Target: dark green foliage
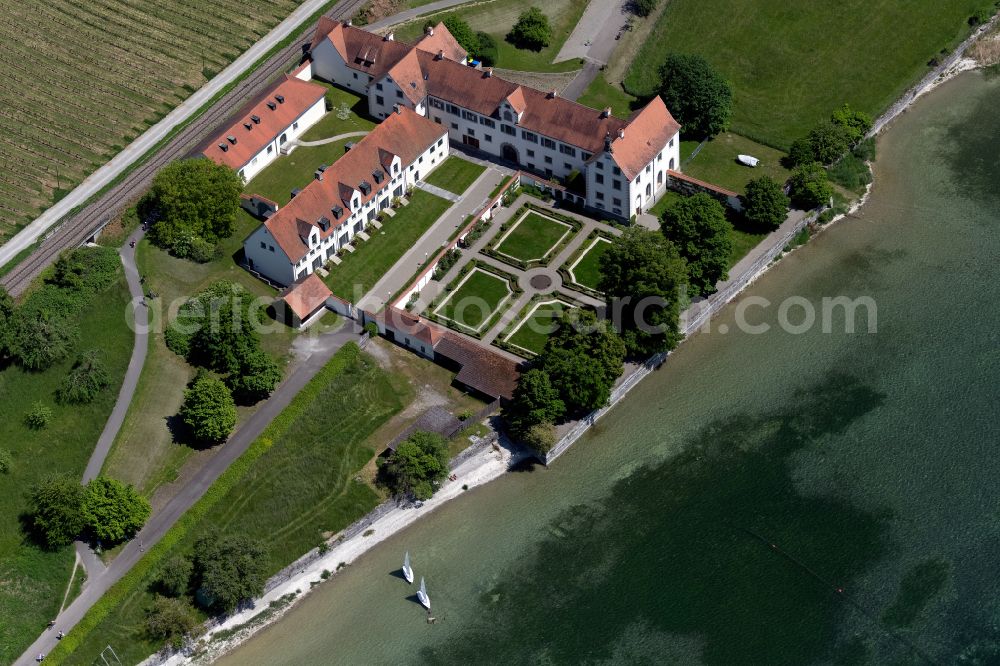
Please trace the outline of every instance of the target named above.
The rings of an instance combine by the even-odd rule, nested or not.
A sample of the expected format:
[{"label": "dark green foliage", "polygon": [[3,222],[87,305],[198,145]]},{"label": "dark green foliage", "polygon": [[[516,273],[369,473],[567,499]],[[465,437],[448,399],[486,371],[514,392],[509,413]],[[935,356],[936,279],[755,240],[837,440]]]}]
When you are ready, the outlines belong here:
[{"label": "dark green foliage", "polygon": [[768,175],[749,181],[741,198],[743,213],[747,221],[755,227],[763,229],[777,229],[786,218],[790,201],[784,193],[782,186]]},{"label": "dark green foliage", "polygon": [[419,500],[426,500],[432,496],[448,473],[448,443],[443,437],[435,433],[417,431],[399,445],[379,467],[379,482],[388,488],[396,495],[410,495]]},{"label": "dark green foliage", "polygon": [[120,266],[120,260],[116,252],[111,248],[90,247],[64,252],[53,266],[53,276],[46,282],[60,288],[81,291],[87,290],[93,293],[103,290],[116,280]]},{"label": "dark green foliage", "polygon": [[160,574],[157,583],[158,588],[166,595],[172,597],[178,597],[187,593],[190,589],[193,570],[193,563],[190,558],[178,555],[171,558],[164,563],[160,570]]},{"label": "dark green foliage", "polygon": [[378,337],[379,333],[378,325],[373,321],[368,321],[364,326],[364,331],[372,338]]},{"label": "dark green foliage", "polygon": [[851,191],[860,192],[864,190],[867,184],[871,182],[873,176],[867,163],[853,153],[849,153],[830,167],[828,171],[828,176],[831,181]]},{"label": "dark green foliage", "polygon": [[542,353],[538,358],[539,367],[547,373],[553,386],[557,389],[569,414],[578,414],[605,406],[608,402],[613,384],[623,371],[626,348],[622,340],[606,322],[599,322],[593,312],[572,309],[564,313],[557,329],[549,338]]},{"label": "dark green foliage", "polygon": [[231,169],[208,160],[199,158],[175,161],[160,171],[155,177],[148,196],[143,204],[146,211],[153,211],[157,220],[149,231],[151,242],[169,250],[184,239],[195,237],[213,245],[219,240],[231,236],[234,230],[242,184],[240,176]]},{"label": "dark green foliage", "polygon": [[869,161],[873,161],[876,157],[876,143],[874,138],[869,138],[862,141],[855,146],[852,152],[855,156],[862,160]]},{"label": "dark green foliage", "polygon": [[187,258],[198,263],[206,263],[214,259],[216,255],[216,246],[212,243],[199,237],[191,235],[186,235],[177,239],[177,240],[170,249],[172,254],[180,258]]},{"label": "dark green foliage", "polygon": [[180,412],[181,419],[191,430],[196,439],[207,444],[216,444],[225,440],[233,430],[237,417],[235,402],[228,387],[221,381],[203,372],[195,380],[191,387],[185,391],[184,400]]},{"label": "dark green foliage", "polygon": [[57,391],[57,400],[62,403],[73,404],[89,403],[102,391],[108,386],[109,382],[108,374],[101,360],[99,351],[93,349],[79,355],[73,367],[65,377]]},{"label": "dark green foliage", "polygon": [[660,70],[660,95],[673,116],[683,126],[686,133],[693,136],[713,136],[728,129],[732,108],[732,87],[703,57],[698,55],[671,53],[666,58]]},{"label": "dark green foliage", "polygon": [[442,257],[435,268],[432,277],[435,280],[440,281],[462,256],[461,250],[456,247],[448,250]]},{"label": "dark green foliage", "polygon": [[476,55],[481,62],[483,66],[488,67],[496,66],[499,56],[498,46],[494,38],[486,32],[476,32],[479,43],[479,48]]},{"label": "dark green foliage", "polygon": [[11,342],[14,328],[15,304],[12,298],[4,287],[0,286],[0,359],[5,358],[10,352]]},{"label": "dark green foliage", "polygon": [[794,141],[791,145],[788,155],[783,160],[783,164],[789,168],[793,168],[798,165],[811,163],[815,161],[815,157],[813,153],[812,145],[808,137],[802,137]]},{"label": "dark green foliage", "polygon": [[826,170],[817,162],[796,167],[789,181],[791,202],[799,208],[810,209],[827,204],[833,192]]},{"label": "dark green foliage", "polygon": [[278,365],[271,356],[262,350],[248,351],[241,361],[239,372],[228,375],[227,379],[235,399],[241,404],[250,405],[264,399],[270,395],[282,377],[282,373]]},{"label": "dark green foliage", "polygon": [[86,527],[91,534],[106,545],[113,545],[131,538],[141,529],[150,515],[151,509],[149,501],[140,495],[133,486],[108,477],[100,476],[87,483],[83,511]]},{"label": "dark green foliage", "polygon": [[219,538],[215,535],[205,535],[196,542],[194,550],[194,567],[198,584],[198,599],[200,604],[212,613],[232,612],[241,601],[261,595],[266,581],[266,547],[260,542],[242,535],[230,535]]},{"label": "dark green foliage", "polygon": [[676,246],[680,256],[686,260],[690,295],[707,295],[714,292],[716,283],[727,278],[729,260],[732,253],[732,226],[727,219],[722,204],[704,192],[677,201],[664,212],[662,229],[664,236]]},{"label": "dark green foliage", "polygon": [[846,103],[839,109],[835,110],[831,116],[831,122],[836,125],[843,128],[847,135],[850,145],[856,145],[872,127],[872,120],[869,115],[861,111],[852,110],[850,106]]},{"label": "dark green foliage", "polygon": [[181,599],[158,596],[154,600],[153,604],[147,611],[145,623],[145,632],[151,639],[164,641],[173,648],[180,648],[183,644],[184,637],[193,632],[198,624],[198,619],[193,608],[185,601]]},{"label": "dark green foliage", "polygon": [[537,7],[531,7],[520,14],[518,20],[505,38],[519,48],[528,49],[538,51],[549,45],[552,35],[552,30],[547,16]]},{"label": "dark green foliage", "polygon": [[872,124],[871,118],[863,112],[853,110],[846,104],[832,113],[829,121],[821,123],[811,130],[807,137],[794,141],[789,152],[788,161],[792,167],[817,162],[824,164],[830,164],[835,162],[853,146],[858,143],[871,128]]},{"label": "dark green foliage", "polygon": [[511,401],[504,406],[503,415],[512,432],[515,436],[523,438],[532,427],[543,422],[553,423],[562,418],[566,411],[566,407],[559,395],[559,391],[553,386],[548,374],[538,368],[529,370],[521,375]]},{"label": "dark green foliage", "polygon": [[849,129],[841,125],[830,122],[820,124],[809,133],[809,140],[814,160],[823,164],[829,164],[835,161],[848,150],[851,144]]},{"label": "dark green foliage", "polygon": [[657,6],[659,0],[631,0],[628,6],[630,11],[631,11],[638,16],[643,17],[649,16]]},{"label": "dark green foliage", "polygon": [[31,489],[28,499],[28,510],[32,526],[40,540],[47,546],[54,549],[68,545],[81,533],[84,527],[83,507],[85,492],[79,481],[66,475],[51,476],[37,484]]},{"label": "dark green foliage", "polygon": [[444,25],[456,40],[470,55],[474,55],[479,51],[480,45],[478,36],[472,29],[467,22],[457,15],[452,15],[444,19]]},{"label": "dark green foliage", "polygon": [[629,353],[639,357],[674,348],[682,337],[678,329],[680,308],[679,301],[687,285],[686,267],[675,246],[661,234],[638,226],[627,228],[621,237],[616,238],[599,259],[600,278],[597,288],[607,297],[608,313],[619,332]]},{"label": "dark green foliage", "polygon": [[29,370],[40,371],[46,369],[69,356],[79,337],[78,327],[66,317],[58,316],[50,317],[41,312],[33,312],[23,306],[17,313],[12,345],[20,365]]},{"label": "dark green foliage", "polygon": [[41,430],[46,428],[50,423],[53,416],[52,409],[41,402],[35,402],[30,410],[24,415],[24,422],[27,427],[33,430]]},{"label": "dark green foliage", "polygon": [[12,457],[10,452],[6,449],[0,448],[0,474],[8,474],[12,467]]}]

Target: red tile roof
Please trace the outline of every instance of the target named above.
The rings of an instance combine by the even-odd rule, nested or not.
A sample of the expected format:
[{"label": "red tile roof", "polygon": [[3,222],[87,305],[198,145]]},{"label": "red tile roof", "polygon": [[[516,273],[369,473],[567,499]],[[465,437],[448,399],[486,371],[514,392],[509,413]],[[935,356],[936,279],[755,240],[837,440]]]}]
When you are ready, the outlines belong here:
[{"label": "red tile roof", "polygon": [[444,329],[428,322],[423,319],[404,310],[393,307],[389,307],[375,314],[375,319],[396,332],[411,336],[433,347],[442,337],[444,333]]},{"label": "red tile roof", "polygon": [[680,126],[670,113],[662,99],[658,95],[631,118],[624,130],[624,137],[614,136],[612,144],[612,156],[618,166],[630,181],[640,172],[679,130]]},{"label": "red tile roof", "polygon": [[442,51],[443,57],[459,62],[464,62],[468,56],[468,52],[461,46],[443,23],[439,22],[433,29],[433,34],[425,36],[416,43],[416,48],[429,53],[436,54]]},{"label": "red tile roof", "polygon": [[[404,169],[447,132],[446,128],[402,106],[399,113],[393,113],[343,155],[324,171],[322,181],[314,179],[295,197],[264,223],[291,261],[296,262],[307,253],[308,247],[303,240],[314,226],[323,240],[332,235],[350,218],[350,200],[356,191],[362,205],[374,197],[390,184],[391,178],[387,168],[391,163],[391,156],[398,156]],[[334,217],[331,209],[338,205],[345,210],[339,220]],[[362,194],[359,187],[364,180],[372,187],[368,195]],[[320,218],[326,218],[331,224],[325,232],[319,227]],[[385,176],[380,184],[375,182],[374,172],[380,172]]]},{"label": "red tile roof", "polygon": [[[305,112],[325,96],[326,87],[287,75],[274,86],[256,103],[251,106],[234,124],[219,135],[202,153],[205,157],[234,169],[240,169],[277,137]],[[232,144],[226,137],[236,137],[236,143]],[[278,96],[283,96],[284,103],[276,102]],[[255,115],[260,122],[252,121]],[[269,103],[274,104],[274,109],[270,109]],[[226,149],[219,148],[221,143]]]},{"label": "red tile roof", "polygon": [[302,321],[306,319],[324,305],[332,293],[319,276],[313,273],[302,281],[291,286],[283,293],[282,298],[293,313]]},{"label": "red tile roof", "polygon": [[727,197],[736,197],[740,195],[737,192],[723,188],[708,182],[694,178],[679,171],[667,169],[667,173],[669,177],[688,182],[700,187],[717,193]]}]

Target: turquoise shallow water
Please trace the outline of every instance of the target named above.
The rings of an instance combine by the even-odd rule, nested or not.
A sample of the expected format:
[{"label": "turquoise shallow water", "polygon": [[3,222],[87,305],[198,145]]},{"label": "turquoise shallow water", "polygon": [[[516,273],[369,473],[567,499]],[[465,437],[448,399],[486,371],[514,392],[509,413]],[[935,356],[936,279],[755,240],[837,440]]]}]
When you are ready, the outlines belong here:
[{"label": "turquoise shallow water", "polygon": [[[873,195],[862,211],[785,259],[747,292],[774,305],[748,309],[750,321],[773,326],[762,336],[737,332],[735,305],[713,323],[714,331],[695,336],[550,469],[525,470],[478,489],[382,545],[314,592],[280,621],[223,660],[227,664],[334,663],[469,663],[877,664],[952,663],[996,649],[998,639],[1000,424],[997,373],[1000,368],[1000,228],[1000,135],[996,121],[1000,82],[971,73],[920,101],[882,140]],[[839,314],[827,334],[820,324],[797,336],[777,329],[779,303],[792,296],[805,298],[820,314],[823,297],[871,297],[877,305],[877,333],[868,334],[864,317],[849,335]],[[394,576],[404,550],[410,550],[416,574],[426,576],[438,623],[428,626],[407,585]]]}]

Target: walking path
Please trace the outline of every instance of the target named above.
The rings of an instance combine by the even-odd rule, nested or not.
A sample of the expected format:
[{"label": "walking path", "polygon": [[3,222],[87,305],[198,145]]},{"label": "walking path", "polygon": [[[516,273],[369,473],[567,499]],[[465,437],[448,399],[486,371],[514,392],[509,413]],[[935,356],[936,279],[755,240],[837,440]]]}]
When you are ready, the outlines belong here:
[{"label": "walking path", "polygon": [[286,19],[248,49],[221,72],[176,107],[161,120],[143,133],[108,162],[87,177],[69,193],[23,229],[0,248],[0,266],[5,264],[34,243],[36,239],[72,210],[83,203],[115,179],[164,138],[176,127],[185,122],[218,93],[239,77],[279,42],[294,32],[307,19],[326,5],[328,0],[304,0]]},{"label": "walking path", "polygon": [[370,133],[367,131],[354,131],[319,140],[311,141],[307,141],[296,139],[289,142],[290,145],[308,147],[319,146],[332,143],[346,138],[357,137],[361,137]]},{"label": "walking path", "polygon": [[561,93],[563,97],[575,101],[581,96],[600,73],[601,67],[607,64],[619,42],[615,39],[628,14],[625,8],[627,3],[620,0],[591,0],[590,4],[556,58],[556,62],[573,58],[584,58],[586,62],[583,68]]},{"label": "walking path", "polygon": [[416,188],[421,189],[437,196],[456,203],[462,200],[462,196],[453,193],[440,187],[430,184],[424,181],[417,181],[415,185]]}]

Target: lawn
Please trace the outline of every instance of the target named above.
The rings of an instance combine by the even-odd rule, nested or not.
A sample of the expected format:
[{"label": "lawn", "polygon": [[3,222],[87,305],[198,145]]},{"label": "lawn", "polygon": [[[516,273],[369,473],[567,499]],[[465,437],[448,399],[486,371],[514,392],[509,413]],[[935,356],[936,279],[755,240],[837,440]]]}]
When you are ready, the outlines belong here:
[{"label": "lawn", "polygon": [[[396,39],[413,42],[422,37],[424,24],[429,20],[442,21],[450,16],[457,16],[465,20],[474,31],[486,32],[494,38],[498,47],[496,67],[513,70],[540,72],[560,72],[581,69],[581,64],[577,59],[556,63],[552,63],[588,4],[588,0],[548,0],[541,4],[534,0],[488,0],[468,7],[422,17],[395,28]],[[505,40],[506,35],[517,21],[519,14],[533,6],[539,6],[548,17],[554,33],[549,45],[538,52],[516,48]]]},{"label": "lawn", "polygon": [[463,194],[468,187],[485,171],[486,167],[473,163],[452,154],[425,179],[426,183],[440,187],[456,194]]},{"label": "lawn", "polygon": [[459,278],[452,292],[435,310],[435,314],[478,333],[511,295],[510,284],[508,280],[493,273],[475,267],[468,275]]},{"label": "lawn", "polygon": [[518,327],[505,341],[535,354],[540,354],[548,338],[554,331],[556,322],[566,310],[571,309],[572,305],[556,300],[536,304]]},{"label": "lawn", "polygon": [[[132,350],[134,335],[126,324],[125,311],[130,298],[123,278],[98,297],[98,305],[85,307],[79,317],[80,341],[76,350],[99,349],[111,383],[91,404],[70,406],[56,403],[52,395],[73,363],[75,355],[43,372],[27,372],[10,364],[0,371],[0,448],[9,450],[13,459],[11,472],[0,476],[0,642],[0,663],[11,663],[38,635],[58,610],[69,582],[74,560],[73,549],[69,547],[53,552],[38,548],[24,537],[18,517],[26,508],[24,496],[31,486],[49,474],[64,473],[76,478],[80,477],[116,400]],[[54,413],[50,427],[40,431],[29,430],[23,423],[23,416],[37,400],[51,407]]]},{"label": "lawn", "polygon": [[746,0],[737,4],[727,0],[671,0],[633,62],[624,80],[626,90],[641,97],[651,95],[658,86],[658,70],[668,52],[695,53],[704,56],[734,85],[733,131],[767,144],[785,148],[845,102],[876,117],[905,90],[929,70],[927,62],[944,48],[954,47],[970,31],[966,20],[978,9],[993,8],[993,0],[899,0],[779,3],[768,0]]},{"label": "lawn", "polygon": [[[741,193],[750,180],[766,175],[770,176],[780,183],[784,183],[791,175],[790,171],[781,165],[780,161],[784,153],[773,148],[760,144],[740,135],[729,132],[721,134],[706,142],[698,153],[683,165],[683,172],[691,176],[722,187]],[[758,158],[760,162],[757,167],[751,168],[738,163],[735,157],[740,154],[748,154]]]},{"label": "lawn", "polygon": [[342,264],[329,266],[330,274],[324,280],[334,294],[351,302],[357,302],[368,292],[441,216],[451,206],[451,202],[421,190],[414,190],[409,205],[399,210],[395,216],[382,222],[382,231],[374,230],[369,241],[356,240],[353,244],[356,249],[354,253],[347,252],[342,255]]},{"label": "lawn", "polygon": [[634,111],[642,106],[640,100],[624,91],[619,84],[609,82],[603,73],[600,73],[577,100],[581,104],[596,109],[611,108],[613,115],[622,119],[628,119]]},{"label": "lawn", "polygon": [[93,663],[106,645],[112,644],[123,663],[137,663],[160,647],[148,639],[143,630],[145,611],[152,600],[150,585],[158,578],[159,566],[171,556],[189,554],[199,536],[239,534],[260,540],[268,546],[267,570],[273,574],[317,545],[325,537],[333,535],[373,509],[380,497],[370,486],[355,479],[376,452],[364,444],[371,434],[403,407],[388,374],[372,359],[352,344],[342,349],[296,397],[244,454],[146,557],[151,567],[142,575],[124,579],[109,596],[120,600],[90,632],[68,637],[74,641],[60,648],[67,650],[78,641],[83,641],[71,656],[76,663]]},{"label": "lawn", "polygon": [[573,231],[568,225],[537,213],[529,211],[521,217],[502,239],[496,247],[496,252],[503,254],[523,262],[530,262],[541,261],[547,258],[554,248],[569,234]]},{"label": "lawn", "polygon": [[589,245],[589,249],[580,257],[570,271],[575,279],[575,283],[596,291],[600,278],[599,264],[600,258],[611,246],[610,242],[602,236],[597,236]]}]

